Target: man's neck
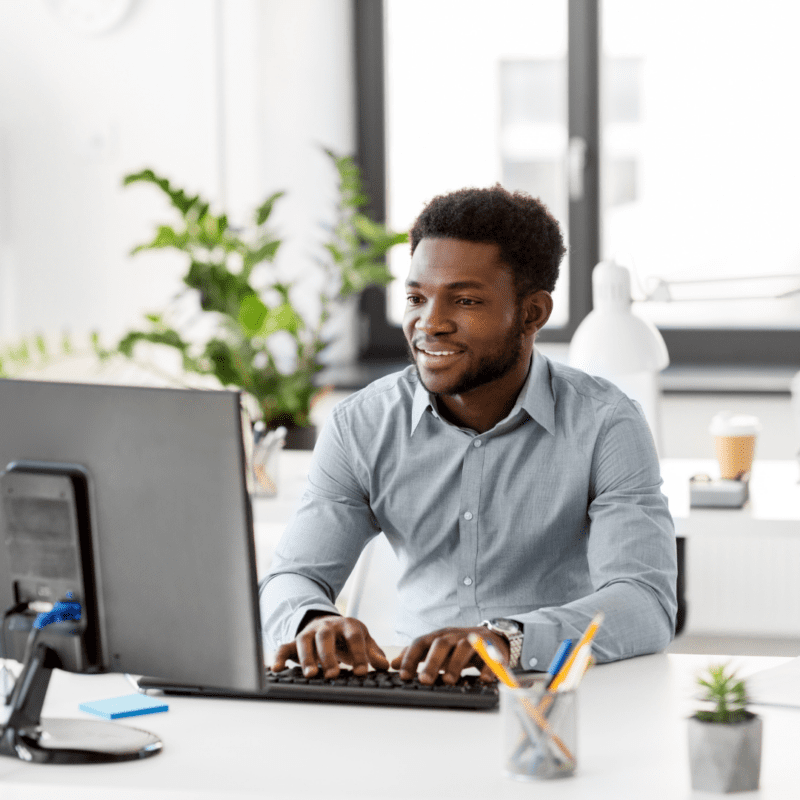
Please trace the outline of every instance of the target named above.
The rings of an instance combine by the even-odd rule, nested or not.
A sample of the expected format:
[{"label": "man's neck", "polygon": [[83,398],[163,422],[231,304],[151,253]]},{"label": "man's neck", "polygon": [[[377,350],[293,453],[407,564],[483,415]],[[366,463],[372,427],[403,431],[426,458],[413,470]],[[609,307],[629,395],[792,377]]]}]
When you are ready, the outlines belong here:
[{"label": "man's neck", "polygon": [[529,358],[503,377],[461,395],[439,395],[437,400],[440,415],[453,424],[483,433],[491,429],[511,412],[526,381],[532,362]]}]

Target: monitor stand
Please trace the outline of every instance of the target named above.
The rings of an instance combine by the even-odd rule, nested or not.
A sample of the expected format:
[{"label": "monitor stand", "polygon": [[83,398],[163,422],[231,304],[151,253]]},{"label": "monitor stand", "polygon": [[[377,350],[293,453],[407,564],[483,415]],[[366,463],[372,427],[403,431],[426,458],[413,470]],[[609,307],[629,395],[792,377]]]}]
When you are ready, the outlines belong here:
[{"label": "monitor stand", "polygon": [[108,721],[53,718],[45,721],[39,718],[53,668],[60,666],[60,661],[55,651],[39,642],[31,651],[16,682],[11,701],[12,711],[0,736],[0,754],[26,761],[41,763],[90,763],[135,760],[153,755],[161,751],[162,743],[160,739],[145,731]]}]

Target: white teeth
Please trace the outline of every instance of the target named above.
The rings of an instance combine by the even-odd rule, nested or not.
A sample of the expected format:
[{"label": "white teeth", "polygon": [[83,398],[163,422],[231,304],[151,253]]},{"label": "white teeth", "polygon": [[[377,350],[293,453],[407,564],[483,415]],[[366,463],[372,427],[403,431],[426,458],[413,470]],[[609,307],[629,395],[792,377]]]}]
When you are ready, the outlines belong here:
[{"label": "white teeth", "polygon": [[458,351],[429,351],[419,348],[422,352],[433,356],[437,356],[454,355]]}]

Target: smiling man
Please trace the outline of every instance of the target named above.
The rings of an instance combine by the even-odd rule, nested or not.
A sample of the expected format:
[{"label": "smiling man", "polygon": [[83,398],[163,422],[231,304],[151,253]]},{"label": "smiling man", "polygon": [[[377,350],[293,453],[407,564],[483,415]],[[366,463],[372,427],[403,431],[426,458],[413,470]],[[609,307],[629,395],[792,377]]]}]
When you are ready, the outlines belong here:
[{"label": "smiling man", "polygon": [[267,648],[275,652],[275,670],[295,659],[309,675],[336,676],[341,661],[358,673],[390,665],[362,622],[341,616],[333,603],[366,543],[383,531],[400,561],[398,633],[408,644],[392,665],[407,679],[419,671],[422,682],[455,681],[467,665],[481,666],[466,637],[473,630],[492,640],[512,667],[545,669],[562,639],[577,638],[597,611],[605,611],[605,621],[593,644],[598,662],[663,650],[675,632],[675,540],[652,437],[639,407],[610,383],[549,360],[534,347],[536,334],[548,320],[564,244],[557,222],[537,199],[496,188],[467,189],[433,199],[413,225],[404,330],[413,365],[348,397],[334,409],[318,441],[306,492],[278,547],[271,571],[261,584],[261,608]]}]

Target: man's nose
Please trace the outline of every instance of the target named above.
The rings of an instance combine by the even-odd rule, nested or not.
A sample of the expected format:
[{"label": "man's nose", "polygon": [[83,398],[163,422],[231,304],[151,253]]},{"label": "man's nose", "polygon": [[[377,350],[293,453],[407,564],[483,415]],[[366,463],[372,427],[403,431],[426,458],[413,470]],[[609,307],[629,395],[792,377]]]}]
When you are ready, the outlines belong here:
[{"label": "man's nose", "polygon": [[452,321],[446,313],[441,304],[429,300],[420,311],[419,316],[415,325],[416,329],[432,335],[438,333],[452,332],[454,326]]}]

